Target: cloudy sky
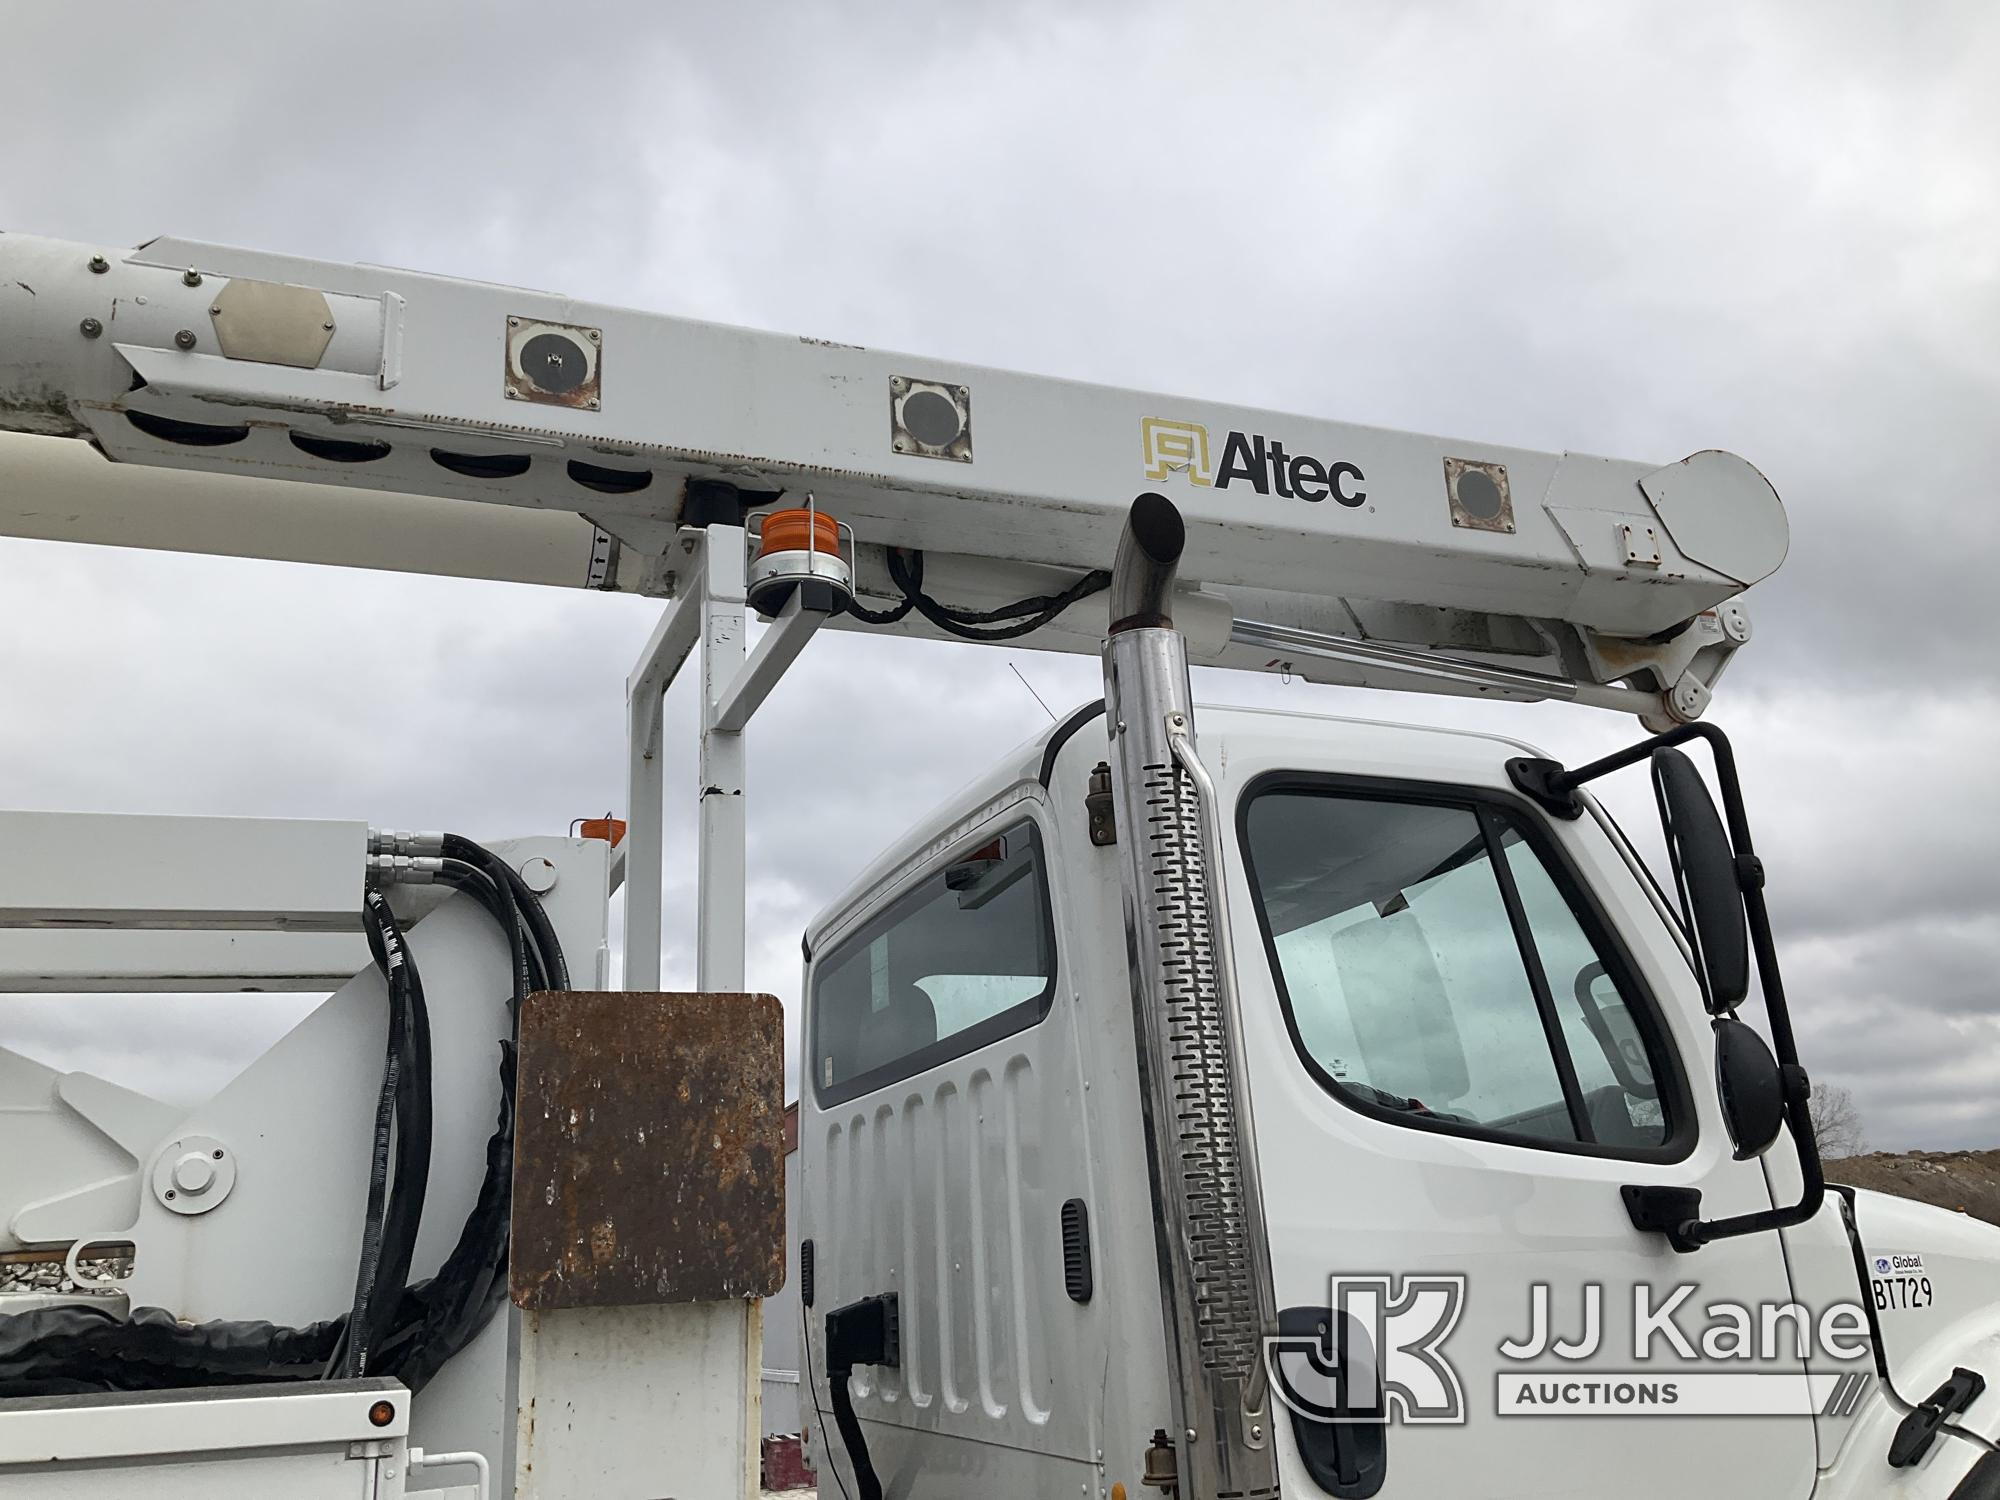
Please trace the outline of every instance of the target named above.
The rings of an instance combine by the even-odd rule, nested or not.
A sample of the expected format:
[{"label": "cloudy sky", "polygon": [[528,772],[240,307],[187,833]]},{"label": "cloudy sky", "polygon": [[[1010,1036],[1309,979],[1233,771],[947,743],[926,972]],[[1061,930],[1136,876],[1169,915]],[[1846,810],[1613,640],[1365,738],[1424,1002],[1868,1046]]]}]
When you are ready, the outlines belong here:
[{"label": "cloudy sky", "polygon": [[[1520,445],[1668,461],[1709,446],[1750,456],[1786,497],[1795,537],[1788,567],[1752,599],[1757,628],[1711,714],[1738,736],[1808,1066],[1853,1090],[1874,1146],[2000,1146],[2000,824],[1990,761],[2000,716],[1992,606],[2000,529],[2000,20],[1983,4],[765,5],[37,5],[7,0],[1,228],[120,246],[161,233],[555,289],[596,300],[1002,366]],[[627,598],[0,540],[0,799],[21,807],[337,816],[490,835],[550,830],[622,802],[623,677],[660,606]],[[1046,720],[999,650],[822,638],[758,720],[751,801],[753,985],[795,998],[799,929],[893,835]],[[6,1006],[0,1042],[181,1099],[202,1096],[298,1014],[289,1000],[231,997],[194,1012],[146,1001]],[[1510,710],[1210,675],[1203,697],[1503,728],[1577,759],[1632,735],[1612,717],[1553,707]],[[1099,692],[1094,661],[1023,653],[1010,657],[1058,711]],[[669,918],[668,981],[692,981],[691,925]]]}]

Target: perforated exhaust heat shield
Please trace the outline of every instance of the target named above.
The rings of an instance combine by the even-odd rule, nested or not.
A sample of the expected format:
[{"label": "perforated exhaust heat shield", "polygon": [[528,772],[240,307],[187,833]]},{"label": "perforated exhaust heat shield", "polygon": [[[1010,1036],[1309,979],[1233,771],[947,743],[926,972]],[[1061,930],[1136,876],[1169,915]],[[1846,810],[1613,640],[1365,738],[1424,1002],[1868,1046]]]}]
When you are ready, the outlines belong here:
[{"label": "perforated exhaust heat shield", "polygon": [[1180,1496],[1185,1500],[1262,1500],[1279,1494],[1262,1340],[1276,1326],[1269,1257],[1233,977],[1215,792],[1195,753],[1186,648],[1169,615],[1171,587],[1184,539],[1179,515],[1164,497],[1144,494],[1133,507],[1114,571],[1105,667],[1128,952],[1131,965],[1168,1352],[1171,1363]]}]

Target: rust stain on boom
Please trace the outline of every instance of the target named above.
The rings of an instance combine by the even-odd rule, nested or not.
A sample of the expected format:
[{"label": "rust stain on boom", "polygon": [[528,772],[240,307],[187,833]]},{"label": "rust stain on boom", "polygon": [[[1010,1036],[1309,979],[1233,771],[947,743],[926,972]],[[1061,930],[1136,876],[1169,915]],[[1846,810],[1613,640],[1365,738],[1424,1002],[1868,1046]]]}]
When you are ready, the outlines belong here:
[{"label": "rust stain on boom", "polygon": [[706,1301],[771,1296],[784,1276],[782,1009],[770,994],[563,992],[532,995],[522,1011],[509,1281],[512,1301],[527,1309]]}]

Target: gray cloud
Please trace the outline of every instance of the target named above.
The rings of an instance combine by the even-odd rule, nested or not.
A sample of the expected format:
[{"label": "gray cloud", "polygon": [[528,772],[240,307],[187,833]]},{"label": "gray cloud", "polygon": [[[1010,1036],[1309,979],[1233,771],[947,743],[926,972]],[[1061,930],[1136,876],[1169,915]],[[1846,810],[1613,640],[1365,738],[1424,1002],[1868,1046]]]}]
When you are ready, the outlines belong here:
[{"label": "gray cloud", "polygon": [[[779,5],[543,8],[111,6],[82,19],[50,7],[9,18],[13,116],[37,127],[0,185],[0,223],[116,245],[161,232],[548,287],[622,303],[1059,374],[1534,446],[1660,458],[1721,445],[1751,456],[1788,498],[1794,554],[1752,601],[1758,629],[1713,711],[1738,736],[1810,1064],[1854,1088],[1879,1144],[1994,1143],[1995,803],[1985,754],[2000,720],[1988,600],[2000,563],[1991,475],[2000,471],[2000,201],[1991,142],[2000,138],[2000,30],[1980,5],[1230,7]],[[640,600],[0,544],[0,782],[15,805],[336,816],[490,833],[552,828],[623,802],[621,680],[657,608]],[[826,637],[766,708],[753,747],[753,982],[793,997],[799,927],[900,830],[1045,720],[994,651]],[[1630,726],[1577,711],[1453,705],[1208,677],[1203,695],[1508,729],[1576,760],[1620,742]],[[1094,663],[1022,653],[1020,667],[1059,711],[1096,692]],[[692,976],[686,863],[669,878],[668,974]],[[126,1062],[172,1075],[180,1034],[165,1026]],[[675,849],[691,850],[690,804],[669,819]],[[1647,817],[1644,790],[1619,802],[1629,827]]]}]

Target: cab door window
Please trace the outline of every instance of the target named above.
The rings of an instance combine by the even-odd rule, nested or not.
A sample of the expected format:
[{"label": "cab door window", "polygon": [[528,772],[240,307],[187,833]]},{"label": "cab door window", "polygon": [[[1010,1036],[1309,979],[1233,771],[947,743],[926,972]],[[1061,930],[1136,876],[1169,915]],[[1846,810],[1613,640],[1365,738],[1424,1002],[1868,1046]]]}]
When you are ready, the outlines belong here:
[{"label": "cab door window", "polygon": [[986,839],[914,884],[861,930],[828,950],[814,965],[811,1016],[815,1086],[821,1105],[842,1102],[937,1065],[1033,1024],[1047,1012],[1054,991],[1055,949],[1047,880],[1039,833],[1026,820]]},{"label": "cab door window", "polygon": [[1287,1019],[1303,1059],[1324,1085],[1349,1104],[1409,1123],[1592,1151],[1652,1153],[1668,1145],[1671,1124],[1661,1098],[1658,1033],[1612,954],[1594,939],[1578,906],[1510,809],[1480,800],[1421,799],[1302,785],[1253,791],[1242,814],[1243,847]]}]

